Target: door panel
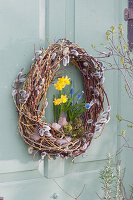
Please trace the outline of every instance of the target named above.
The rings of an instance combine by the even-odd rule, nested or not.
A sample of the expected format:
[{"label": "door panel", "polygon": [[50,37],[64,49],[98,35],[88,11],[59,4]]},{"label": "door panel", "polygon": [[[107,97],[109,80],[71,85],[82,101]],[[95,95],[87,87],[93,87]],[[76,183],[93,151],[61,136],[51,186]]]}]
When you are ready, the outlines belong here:
[{"label": "door panel", "polygon": [[0,108],[1,117],[0,124],[0,173],[4,173],[20,171],[31,170],[38,168],[38,161],[37,157],[34,162],[31,155],[30,157],[27,152],[27,147],[21,138],[18,132],[18,124],[17,126],[18,119],[16,110],[12,100],[11,91],[11,86],[20,68],[24,67],[26,73],[26,70],[29,70],[29,67],[32,62],[33,55],[34,43],[38,44],[38,8],[38,3],[35,1],[30,1],[26,2],[26,8],[25,5],[25,1],[17,1],[13,0],[9,2],[2,0],[0,2],[0,28],[1,26],[0,48]]}]

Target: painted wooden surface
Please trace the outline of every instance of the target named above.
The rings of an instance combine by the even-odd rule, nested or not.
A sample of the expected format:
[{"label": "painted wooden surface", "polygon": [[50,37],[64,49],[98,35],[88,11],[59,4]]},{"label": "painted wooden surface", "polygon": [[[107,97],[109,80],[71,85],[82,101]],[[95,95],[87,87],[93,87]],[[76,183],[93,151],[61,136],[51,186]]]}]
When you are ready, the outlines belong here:
[{"label": "painted wooden surface", "polygon": [[[91,48],[91,43],[98,44],[105,42],[105,33],[108,28],[113,25],[117,25],[123,22],[123,10],[126,6],[127,2],[126,0],[62,0],[19,0],[0,0],[0,90],[0,111],[1,115],[0,126],[0,196],[2,196],[7,200],[31,200],[52,200],[54,192],[58,194],[58,199],[63,200],[72,199],[64,193],[63,193],[53,180],[55,177],[60,186],[72,194],[76,194],[80,192],[84,184],[86,184],[85,190],[80,199],[85,200],[94,200],[98,199],[96,192],[101,194],[100,183],[98,176],[99,170],[104,166],[108,152],[114,153],[120,144],[120,140],[118,134],[121,127],[117,124],[116,115],[118,111],[124,113],[131,113],[129,105],[125,104],[127,101],[124,91],[120,89],[120,78],[116,72],[106,73],[105,87],[109,97],[112,108],[111,115],[111,120],[105,129],[103,135],[98,139],[93,141],[92,145],[85,154],[79,157],[72,163],[70,159],[66,160],[59,159],[53,160],[41,160],[38,155],[33,162],[32,157],[27,152],[27,147],[19,135],[17,124],[17,114],[11,96],[11,85],[17,74],[23,66],[27,72],[32,63],[34,43],[37,49],[41,46],[48,47],[48,41],[52,42],[60,38],[66,37],[87,50],[89,54],[95,55]],[[75,88],[82,88],[82,81],[78,70],[70,66],[67,69],[71,76]],[[124,162],[129,162],[127,167],[129,171],[126,178],[130,184],[133,177],[130,175],[132,171],[131,167],[132,161],[128,161],[124,160]],[[48,121],[52,121],[50,106],[49,102],[49,110],[47,114]],[[123,157],[130,156],[126,151]],[[52,98],[49,92],[48,99]],[[130,139],[133,138],[130,133]]]}]

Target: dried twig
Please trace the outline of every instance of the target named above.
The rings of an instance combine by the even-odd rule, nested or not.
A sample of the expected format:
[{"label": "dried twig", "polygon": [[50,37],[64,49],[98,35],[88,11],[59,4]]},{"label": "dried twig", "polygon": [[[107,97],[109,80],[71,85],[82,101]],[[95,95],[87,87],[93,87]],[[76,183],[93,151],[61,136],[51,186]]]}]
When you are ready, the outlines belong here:
[{"label": "dried twig", "polygon": [[78,200],[80,196],[81,196],[84,191],[85,187],[85,183],[84,185],[80,193],[79,194],[79,195],[75,196],[77,197],[74,197],[69,193],[62,188],[57,182],[54,178],[53,180],[59,187],[62,191],[63,192],[73,199],[76,200]]}]

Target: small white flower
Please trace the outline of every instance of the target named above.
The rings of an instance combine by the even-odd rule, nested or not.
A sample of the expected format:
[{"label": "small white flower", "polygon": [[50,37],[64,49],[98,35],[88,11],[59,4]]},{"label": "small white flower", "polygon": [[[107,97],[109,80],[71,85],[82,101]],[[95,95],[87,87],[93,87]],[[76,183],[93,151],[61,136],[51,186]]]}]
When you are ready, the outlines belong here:
[{"label": "small white flower", "polygon": [[67,135],[66,139],[69,143],[71,141],[71,137],[68,137]]},{"label": "small white flower", "polygon": [[67,59],[65,57],[63,60],[63,65],[66,66],[67,66]]},{"label": "small white flower", "polygon": [[106,122],[107,124],[110,120],[110,117],[109,116]]},{"label": "small white flower", "polygon": [[93,79],[93,73],[90,74]]},{"label": "small white flower", "polygon": [[96,132],[100,132],[102,129],[102,127],[96,127],[95,130]]},{"label": "small white flower", "polygon": [[107,53],[105,52],[103,52],[101,53],[107,55]]},{"label": "small white flower", "polygon": [[96,72],[92,74],[94,75],[93,76],[100,78],[101,77],[101,73],[100,72]]},{"label": "small white flower", "polygon": [[42,82],[45,83],[45,78],[42,78]]},{"label": "small white flower", "polygon": [[26,78],[21,78],[17,81],[20,82],[22,82],[20,83],[25,82]]},{"label": "small white flower", "polygon": [[90,103],[90,104],[92,107],[95,102],[94,98]]},{"label": "small white flower", "polygon": [[39,55],[43,53],[42,52],[41,50],[38,50],[34,52]]},{"label": "small white flower", "polygon": [[64,158],[64,155],[62,154],[59,156],[62,158]]},{"label": "small white flower", "polygon": [[26,100],[28,99],[30,95],[29,94],[25,94],[21,96]]},{"label": "small white flower", "polygon": [[15,88],[12,93],[13,97],[14,96],[17,94],[17,90]]},{"label": "small white flower", "polygon": [[41,153],[41,157],[43,160],[46,155],[47,155],[45,151]]},{"label": "small white flower", "polygon": [[56,54],[57,53],[53,53],[51,57],[52,60],[55,60]]},{"label": "small white flower", "polygon": [[45,105],[45,109],[48,105],[48,101],[46,99]]},{"label": "small white flower", "polygon": [[108,112],[112,111],[111,110],[111,106],[108,106],[106,110]]},{"label": "small white flower", "polygon": [[34,57],[33,56],[32,61],[35,61],[37,59]]},{"label": "small white flower", "polygon": [[86,121],[88,122],[86,123],[90,124],[94,121],[91,119],[90,119]]},{"label": "small white flower", "polygon": [[61,126],[60,124],[56,123],[52,123],[52,127],[56,129],[56,130],[60,130]]},{"label": "small white flower", "polygon": [[101,122],[96,122],[95,125],[97,127],[102,126],[104,124]]},{"label": "small white flower", "polygon": [[84,68],[83,70],[83,74],[86,75],[87,74],[87,70]]},{"label": "small white flower", "polygon": [[60,146],[68,143],[71,141],[71,137],[66,137],[66,139],[61,139],[56,141],[56,143],[60,145]]},{"label": "small white flower", "polygon": [[68,150],[70,148],[67,146],[66,145],[65,150]]},{"label": "small white flower", "polygon": [[69,49],[70,48],[66,47],[63,52],[63,55],[66,56],[68,54],[69,50]]},{"label": "small white flower", "polygon": [[105,118],[103,118],[99,120],[99,123],[106,123],[107,121],[107,119]]},{"label": "small white flower", "polygon": [[45,125],[43,125],[43,129],[46,131],[52,130],[51,129],[49,126]]},{"label": "small white flower", "polygon": [[45,136],[50,137],[52,136],[50,132],[48,131],[46,131],[45,134]]},{"label": "small white flower", "polygon": [[60,145],[60,146],[68,143],[65,139],[60,139],[62,140],[57,140],[56,143]]},{"label": "small white flower", "polygon": [[95,101],[98,106],[100,103],[98,99],[95,100],[97,101]]},{"label": "small white flower", "polygon": [[67,66],[67,63],[68,65],[70,61],[70,57],[68,56],[67,56],[63,59],[63,65],[66,66]]},{"label": "small white flower", "polygon": [[94,94],[97,96],[99,96],[99,92],[96,88],[94,91]]},{"label": "small white flower", "polygon": [[76,56],[80,55],[79,54],[75,49],[72,49],[71,52]]},{"label": "small white flower", "polygon": [[32,148],[34,147],[29,147],[28,150],[28,154],[32,155],[30,154],[32,154],[34,149]]},{"label": "small white flower", "polygon": [[73,153],[71,151],[68,156],[71,157],[73,157]]},{"label": "small white flower", "polygon": [[85,143],[82,147],[81,149],[84,150],[87,148],[87,144]]},{"label": "small white flower", "polygon": [[108,106],[106,110],[102,113],[101,112],[101,116],[105,116],[109,111],[110,113],[111,107],[112,106]]},{"label": "small white flower", "polygon": [[25,101],[25,99],[19,99],[20,104],[21,103],[24,103]]},{"label": "small white flower", "polygon": [[85,61],[83,64],[86,68],[88,66],[88,62]]},{"label": "small white flower", "polygon": [[19,90],[19,92],[22,96],[26,94],[26,90]]},{"label": "small white flower", "polygon": [[19,72],[17,78],[18,76],[18,80],[22,75],[22,71]]},{"label": "small white flower", "polygon": [[105,77],[102,77],[100,81],[101,84],[103,84],[105,80]]},{"label": "small white flower", "polygon": [[40,60],[42,59],[42,56],[39,56]]},{"label": "small white flower", "polygon": [[101,116],[104,116],[109,112],[105,111],[101,113]]},{"label": "small white flower", "polygon": [[90,133],[86,134],[86,136],[90,138],[93,137],[93,133]]},{"label": "small white flower", "polygon": [[86,138],[84,137],[82,140],[83,144],[84,143],[86,142]]},{"label": "small white flower", "polygon": [[39,134],[41,137],[44,136],[44,130],[43,129],[39,129]]}]

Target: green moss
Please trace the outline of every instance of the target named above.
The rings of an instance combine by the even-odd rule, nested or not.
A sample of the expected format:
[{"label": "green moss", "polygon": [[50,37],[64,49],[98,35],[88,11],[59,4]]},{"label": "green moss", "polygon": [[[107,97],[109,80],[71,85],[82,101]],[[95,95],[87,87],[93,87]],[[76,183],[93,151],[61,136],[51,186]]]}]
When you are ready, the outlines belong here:
[{"label": "green moss", "polygon": [[84,134],[84,128],[82,120],[78,117],[74,119],[72,125],[72,136],[75,137],[79,138],[84,136],[85,132]]},{"label": "green moss", "polygon": [[84,132],[84,127],[82,121],[79,117],[78,117],[74,119],[71,125],[69,122],[69,124],[63,127],[63,130],[65,134],[66,135],[70,136],[74,138],[76,137],[77,138],[83,137],[85,133]]},{"label": "green moss", "polygon": [[63,127],[63,128],[65,135],[72,135],[72,125],[70,124],[66,125]]}]

